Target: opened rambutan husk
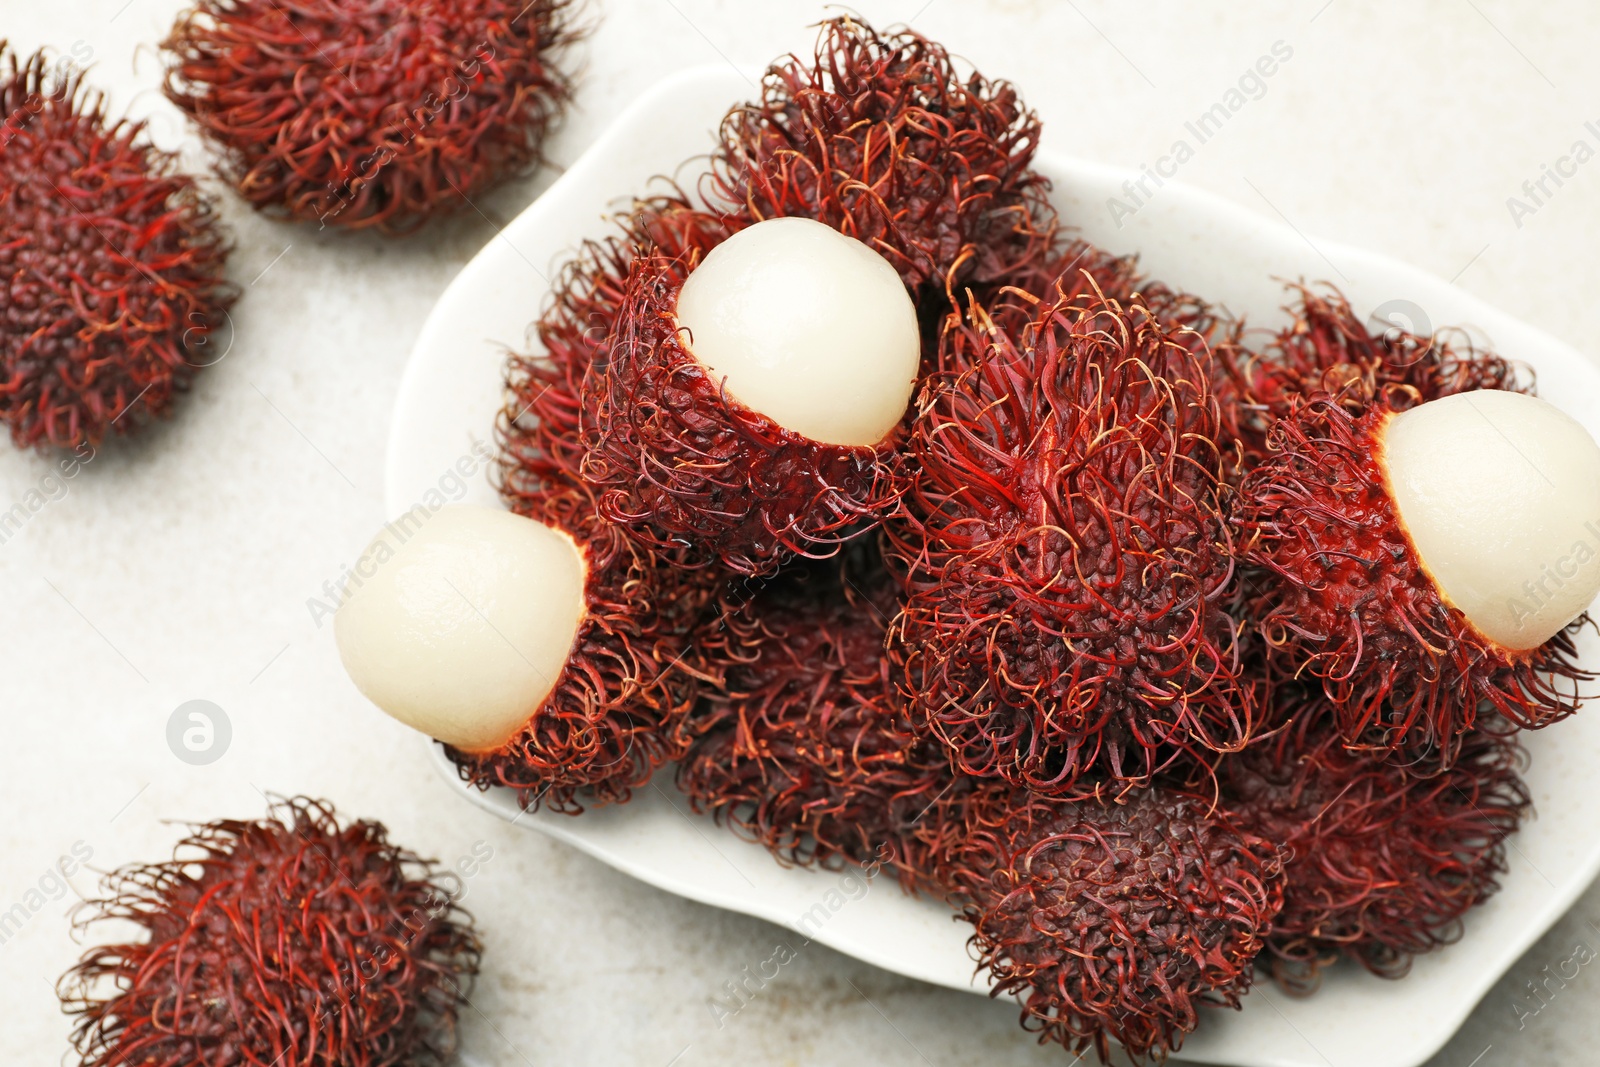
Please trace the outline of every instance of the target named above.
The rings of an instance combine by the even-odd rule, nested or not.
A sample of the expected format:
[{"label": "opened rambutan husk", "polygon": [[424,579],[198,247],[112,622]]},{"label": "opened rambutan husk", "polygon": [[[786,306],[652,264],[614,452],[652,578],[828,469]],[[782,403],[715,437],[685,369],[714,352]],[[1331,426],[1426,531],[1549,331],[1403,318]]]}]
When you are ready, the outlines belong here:
[{"label": "opened rambutan husk", "polygon": [[1283,907],[1273,925],[1265,959],[1277,981],[1293,994],[1308,994],[1318,989],[1325,966],[1349,955],[1375,974],[1396,979],[1408,973],[1413,957],[1458,939],[1464,914],[1497,891],[1507,839],[1532,810],[1529,792],[1519,775],[1526,755],[1501,722],[1494,732],[1474,731],[1464,739],[1455,761],[1445,768],[1431,755],[1402,762],[1390,753],[1348,749],[1334,726],[1333,708],[1318,689],[1288,682],[1277,695],[1285,726],[1242,752],[1223,757],[1217,765],[1223,805],[1240,825],[1279,844],[1285,870]]},{"label": "opened rambutan husk", "polygon": [[971,791],[919,825],[933,835],[932,876],[950,891],[975,929],[972,941],[979,963],[993,978],[993,994],[1019,997],[1024,1027],[1081,1055],[1092,1049],[1107,1063],[1116,1042],[1135,1060],[1166,1058],[1198,1024],[1201,1006],[1235,1007],[1252,982],[1254,964],[1282,901],[1281,868],[1272,843],[1238,827],[1206,801],[1159,789],[1136,790],[1120,802],[1052,800],[999,783],[968,782]]},{"label": "opened rambutan husk", "polygon": [[1383,748],[1435,749],[1446,766],[1477,718],[1487,710],[1520,728],[1539,728],[1575,712],[1594,674],[1579,665],[1572,632],[1587,621],[1587,615],[1533,650],[1509,650],[1483,634],[1441,594],[1400,521],[1381,463],[1381,433],[1396,410],[1381,398],[1355,405],[1348,394],[1316,394],[1293,401],[1266,439],[1266,454],[1241,484],[1236,512],[1242,558],[1251,569],[1242,580],[1242,612],[1258,629],[1285,675],[1317,680],[1330,698],[1339,728],[1347,744]]},{"label": "opened rambutan husk", "polygon": [[0,40],[0,207],[7,219],[0,255],[0,416],[18,447],[94,448],[112,433],[127,434],[151,418],[168,417],[197,370],[221,357],[206,351],[238,293],[223,277],[230,246],[211,203],[192,178],[176,171],[176,157],[148,144],[143,123],[108,119],[104,97],[84,88],[80,71],[50,68],[42,51],[22,60]]},{"label": "opened rambutan husk", "polygon": [[709,177],[700,187],[709,204],[754,221],[783,215],[814,218],[868,244],[896,267],[917,301],[949,304],[965,287],[997,284],[1049,245],[1057,222],[1047,198],[1048,182],[1031,168],[1040,130],[1038,117],[1023,105],[1013,85],[961,69],[943,47],[908,29],[883,35],[851,15],[824,21],[813,58],[790,57],[773,65],[764,76],[760,99],[728,113]]},{"label": "opened rambutan husk", "polygon": [[914,732],[896,696],[883,651],[885,629],[898,606],[894,587],[884,571],[873,537],[853,541],[837,559],[799,562],[753,589],[750,582],[730,584],[715,622],[698,641],[707,668],[721,683],[705,695],[708,728],[679,767],[678,782],[696,811],[708,812],[743,836],[763,844],[784,864],[833,867],[846,863],[894,868],[909,889],[927,865],[912,854],[910,828],[954,782],[943,749]]},{"label": "opened rambutan husk", "polygon": [[1240,470],[1247,471],[1260,463],[1268,453],[1267,437],[1275,421],[1287,414],[1296,400],[1313,395],[1333,395],[1355,410],[1378,400],[1398,410],[1457,393],[1486,389],[1533,392],[1534,377],[1531,369],[1476,348],[1463,331],[1442,331],[1425,338],[1393,326],[1379,332],[1369,331],[1340,292],[1328,286],[1324,291],[1302,284],[1288,287],[1296,301],[1285,309],[1293,320],[1289,326],[1270,334],[1259,351],[1252,349],[1253,331],[1216,343],[1217,391],[1232,439],[1238,443]]},{"label": "opened rambutan husk", "polygon": [[327,802],[298,798],[273,803],[266,819],[222,820],[192,827],[169,861],[123,868],[104,878],[106,897],[80,905],[79,929],[108,920],[138,927],[142,940],[91,947],[57,986],[65,1010],[79,1017],[71,1039],[84,1067],[140,1064],[149,1067],[187,1067],[196,1063],[353,1065],[441,1065],[454,1057],[458,1013],[479,965],[480,947],[470,921],[441,882],[439,868],[390,843],[383,825],[367,821],[340,822]]},{"label": "opened rambutan husk", "polygon": [[979,308],[945,332],[943,364],[960,369],[932,376],[923,388],[907,449],[911,474],[902,507],[886,526],[892,563],[906,583],[907,604],[890,635],[913,711],[950,749],[962,773],[1005,778],[1045,794],[1071,795],[1079,790],[1142,782],[1188,745],[1222,750],[1239,746],[1252,734],[1250,690],[1240,685],[1235,626],[1224,609],[1234,572],[1217,440],[1220,423],[1204,344],[1188,333],[1166,330],[1142,304],[1121,305],[1099,294],[1040,304],[1024,328],[1002,328]]},{"label": "opened rambutan husk", "polygon": [[580,35],[571,0],[306,0],[288,5],[269,0],[199,0],[176,23],[162,46],[167,60],[166,94],[221,152],[220,172],[252,206],[290,219],[390,233],[408,232],[443,210],[454,209],[539,161],[544,137],[570,97],[571,83],[563,65],[569,45]]},{"label": "opened rambutan husk", "polygon": [[522,807],[578,814],[588,805],[626,802],[664,764],[684,756],[698,729],[692,716],[701,680],[691,639],[716,587],[706,576],[653,553],[600,516],[593,493],[580,482],[532,491],[512,483],[503,492],[514,511],[568,534],[578,545],[585,560],[584,612],[573,647],[553,689],[511,741],[492,751],[467,751],[445,746],[463,779],[483,789],[499,785],[516,790]]}]

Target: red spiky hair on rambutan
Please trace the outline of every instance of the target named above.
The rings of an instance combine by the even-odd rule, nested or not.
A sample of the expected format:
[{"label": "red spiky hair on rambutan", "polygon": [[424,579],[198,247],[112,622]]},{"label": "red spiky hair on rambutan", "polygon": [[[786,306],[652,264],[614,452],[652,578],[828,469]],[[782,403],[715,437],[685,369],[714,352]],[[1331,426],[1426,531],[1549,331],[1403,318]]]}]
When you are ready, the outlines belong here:
[{"label": "red spiky hair on rambutan", "polygon": [[1241,598],[1245,617],[1256,626],[1285,675],[1317,680],[1330,698],[1339,729],[1348,744],[1384,748],[1433,748],[1445,766],[1484,708],[1520,727],[1538,728],[1574,713],[1593,674],[1579,665],[1572,632],[1587,616],[1533,650],[1509,650],[1478,631],[1459,609],[1444,599],[1400,520],[1381,460],[1381,435],[1396,411],[1381,398],[1360,405],[1347,393],[1296,399],[1266,438],[1266,454],[1241,484],[1235,513],[1242,559],[1248,566]]},{"label": "red spiky hair on rambutan", "polygon": [[578,482],[555,488],[523,485],[514,470],[501,490],[514,511],[568,534],[579,547],[585,562],[584,612],[572,649],[553,689],[515,736],[494,751],[469,752],[445,746],[462,779],[484,789],[498,785],[515,789],[523,807],[579,814],[587,804],[623,803],[661,766],[685,755],[698,729],[691,717],[699,690],[698,659],[691,641],[716,586],[706,573],[683,568],[670,558],[656,555],[600,516],[592,490]]},{"label": "red spiky hair on rambutan", "polygon": [[[1203,342],[1163,327],[1144,306],[1097,296],[1087,303],[1066,296],[1040,304],[1024,329],[1002,328],[979,308],[945,332],[943,364],[962,369],[932,377],[924,387],[908,447],[911,489],[887,527],[893,564],[905,577],[908,601],[891,634],[891,649],[902,663],[913,712],[946,743],[964,774],[1002,777],[1046,794],[1070,795],[1091,768],[1119,782],[1140,782],[1190,744],[1219,750],[1240,745],[1252,732],[1249,691],[1239,685],[1235,629],[1223,608],[1233,575],[1232,547],[1221,496],[1220,417],[1207,385],[1211,371]],[[1085,780],[1090,791],[1107,787],[1098,774]]]},{"label": "red spiky hair on rambutan", "polygon": [[266,819],[222,820],[192,827],[169,861],[121,868],[102,882],[108,897],[81,905],[79,929],[108,919],[143,930],[141,941],[93,946],[63,978],[58,988],[64,1010],[79,1017],[72,1038],[83,1067],[185,1067],[206,1062],[261,1067],[277,1064],[361,1067],[444,1064],[454,1057],[458,1013],[479,964],[480,948],[469,918],[440,883],[440,869],[389,842],[384,826],[371,821],[340,822],[327,802],[298,798],[273,802]]},{"label": "red spiky hair on rambutan", "polygon": [[1322,692],[1290,682],[1278,695],[1286,726],[1242,752],[1225,756],[1218,765],[1224,806],[1239,824],[1279,844],[1285,865],[1284,902],[1268,942],[1271,973],[1288,991],[1306,995],[1318,988],[1324,967],[1345,954],[1380,976],[1397,979],[1408,972],[1413,957],[1459,938],[1463,914],[1495,893],[1504,865],[1505,840],[1531,810],[1530,794],[1519,776],[1526,755],[1510,737],[1476,731],[1465,738],[1454,764],[1442,770],[1431,757],[1402,764],[1389,754],[1347,749],[1333,724],[1333,710]]},{"label": "red spiky hair on rambutan", "polygon": [[128,434],[150,418],[167,417],[198,369],[220,359],[206,350],[237,294],[223,276],[230,247],[211,203],[192,178],[176,171],[176,157],[149,144],[143,123],[108,119],[104,97],[83,87],[81,73],[60,62],[53,71],[42,51],[22,60],[0,40],[0,210],[7,218],[0,245],[0,416],[18,447],[97,447],[110,433]]},{"label": "red spiky hair on rambutan", "polygon": [[539,161],[544,137],[570,97],[570,79],[562,66],[565,51],[577,36],[571,0],[303,0],[289,5],[267,0],[198,0],[176,23],[162,46],[167,60],[166,94],[222,153],[221,173],[251,205],[291,219],[395,234],[414,229],[441,210],[454,209]]},{"label": "red spiky hair on rambutan", "polygon": [[1216,344],[1217,390],[1225,416],[1230,419],[1230,436],[1239,443],[1241,470],[1250,470],[1268,454],[1267,436],[1276,420],[1287,414],[1295,400],[1313,394],[1336,395],[1357,407],[1379,399],[1399,410],[1448,395],[1482,389],[1534,392],[1532,370],[1476,348],[1465,331],[1441,331],[1424,338],[1394,325],[1377,332],[1369,331],[1340,292],[1330,286],[1321,291],[1300,283],[1289,287],[1296,301],[1286,309],[1292,324],[1270,335],[1261,351],[1251,351],[1248,334]]},{"label": "red spiky hair on rambutan", "polygon": [[766,582],[758,579],[730,585],[720,615],[699,640],[702,655],[722,683],[705,697],[709,727],[679,768],[678,782],[696,810],[712,814],[740,834],[765,846],[784,864],[833,867],[842,863],[889,864],[910,887],[924,865],[911,858],[907,831],[953,781],[943,749],[915,733],[896,697],[883,652],[885,631],[898,603],[872,537],[853,541],[838,558],[820,562],[800,561]]},{"label": "red spiky hair on rambutan", "polygon": [[1281,871],[1272,843],[1234,826],[1208,803],[1155,788],[1133,792],[1120,803],[1055,801],[989,782],[959,800],[954,834],[945,821],[924,820],[939,837],[932,874],[951,891],[976,929],[972,940],[980,965],[993,975],[993,994],[1020,998],[1023,1026],[1082,1055],[1092,1048],[1108,1063],[1114,1041],[1136,1060],[1166,1058],[1198,1024],[1201,1006],[1235,1007],[1252,982],[1254,964],[1282,901]]},{"label": "red spiky hair on rambutan", "polygon": [[919,303],[976,286],[996,285],[1050,244],[1057,218],[1047,199],[1048,182],[1031,169],[1041,125],[1010,84],[961,69],[943,47],[908,29],[883,35],[851,15],[824,21],[813,58],[790,56],[772,65],[763,78],[761,99],[731,111],[721,126],[721,146],[712,156],[712,175],[700,186],[708,202],[755,220],[797,215],[816,219],[868,244],[896,267]]}]

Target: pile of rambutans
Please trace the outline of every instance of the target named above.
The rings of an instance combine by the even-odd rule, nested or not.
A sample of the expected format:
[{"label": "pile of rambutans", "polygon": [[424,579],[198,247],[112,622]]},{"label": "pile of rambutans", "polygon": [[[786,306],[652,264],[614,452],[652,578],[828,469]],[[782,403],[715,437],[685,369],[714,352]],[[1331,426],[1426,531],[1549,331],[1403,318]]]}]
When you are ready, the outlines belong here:
[{"label": "pile of rambutans", "polygon": [[[1077,1053],[1159,1058],[1179,1048],[1209,1006],[1237,1007],[1259,972],[1302,995],[1341,957],[1388,978],[1453,937],[1505,870],[1505,841],[1531,809],[1516,734],[1573,713],[1590,683],[1573,639],[1600,581],[1589,555],[1518,609],[1507,606],[1494,559],[1532,558],[1600,509],[1600,450],[1578,425],[1534,397],[1528,371],[1453,337],[1370,331],[1334,290],[1292,289],[1287,328],[1257,332],[1066,233],[1032,161],[1041,125],[1011,86],[967,70],[931,40],[841,17],[824,24],[815,55],[774,64],[756,100],[729,113],[698,186],[658,188],[570,259],[535,326],[536,350],[511,357],[500,433],[502,495],[521,525],[490,517],[427,527],[397,550],[373,543],[386,568],[340,611],[339,645],[356,682],[389,712],[440,739],[468,783],[516,788],[523,805],[567,811],[623,801],[669,763],[691,805],[795,866],[888,866],[908,891],[949,900],[973,929],[972,951],[995,991],[1018,998],[1025,1026]],[[1449,480],[1450,465],[1469,464],[1490,498]]]}]

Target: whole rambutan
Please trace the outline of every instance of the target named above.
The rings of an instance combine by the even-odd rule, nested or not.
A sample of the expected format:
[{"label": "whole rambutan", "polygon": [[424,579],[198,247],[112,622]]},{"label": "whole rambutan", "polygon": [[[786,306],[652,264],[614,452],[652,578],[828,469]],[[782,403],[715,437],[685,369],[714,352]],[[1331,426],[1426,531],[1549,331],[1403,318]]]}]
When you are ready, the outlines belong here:
[{"label": "whole rambutan", "polygon": [[1088,771],[1084,789],[1142,781],[1187,746],[1235,748],[1251,734],[1249,691],[1238,684],[1236,629],[1223,608],[1233,575],[1232,545],[1223,503],[1216,403],[1209,392],[1206,346],[1182,330],[1168,331],[1142,304],[1123,305],[1099,295],[1040,303],[1025,327],[1002,327],[979,308],[946,331],[942,364],[954,368],[925,384],[908,446],[909,491],[887,527],[893,563],[906,582],[907,604],[891,635],[914,713],[949,746],[962,773],[1001,777],[1046,794],[1070,796]]},{"label": "whole rambutan", "polygon": [[1242,558],[1251,569],[1244,577],[1242,607],[1286,675],[1320,681],[1348,744],[1384,748],[1436,748],[1444,764],[1483,709],[1521,727],[1540,727],[1574,712],[1592,675],[1578,664],[1570,627],[1600,588],[1600,565],[1593,539],[1600,533],[1600,449],[1583,427],[1535,397],[1482,389],[1396,410],[1380,398],[1360,405],[1347,394],[1317,394],[1293,402],[1266,439],[1266,455],[1242,482],[1236,511]]},{"label": "whole rambutan", "polygon": [[1267,455],[1266,437],[1275,421],[1287,413],[1295,400],[1312,395],[1331,395],[1357,407],[1379,400],[1398,410],[1457,393],[1486,389],[1533,392],[1532,370],[1475,347],[1463,331],[1441,331],[1424,338],[1397,327],[1371,332],[1337,290],[1296,285],[1289,287],[1296,300],[1287,308],[1292,324],[1269,335],[1259,352],[1251,347],[1251,336],[1226,338],[1214,346],[1218,371],[1217,391],[1224,415],[1230,422],[1230,436],[1239,442],[1241,469],[1253,468]]},{"label": "whole rambutan", "polygon": [[958,834],[934,825],[945,838],[935,859],[935,874],[964,906],[980,966],[993,976],[993,993],[1020,997],[1023,1026],[1082,1055],[1091,1047],[1108,1063],[1114,1041],[1136,1060],[1166,1057],[1198,1025],[1201,1006],[1236,1007],[1251,983],[1256,959],[1283,899],[1279,864],[1272,843],[1230,823],[1205,802],[1157,789],[1135,791],[1118,803],[1056,801],[990,782],[959,801]]},{"label": "whole rambutan", "polygon": [[0,40],[0,207],[7,220],[0,242],[0,414],[17,446],[96,447],[111,433],[129,433],[151,417],[167,417],[199,368],[219,359],[205,348],[224,325],[236,292],[223,278],[229,247],[211,201],[189,176],[176,172],[176,158],[149,145],[143,123],[108,120],[104,97],[83,87],[81,72],[50,68],[42,51],[22,60]]},{"label": "whole rambutan", "polygon": [[884,35],[850,15],[823,22],[814,58],[787,57],[767,70],[759,100],[731,111],[722,125],[720,148],[712,154],[712,177],[701,186],[709,203],[758,219],[798,215],[816,219],[868,244],[895,267],[918,300],[947,304],[969,286],[996,285],[1051,243],[1057,218],[1047,199],[1048,182],[1031,168],[1041,126],[1036,115],[1024,106],[1013,86],[961,68],[943,47],[908,29]]},{"label": "whole rambutan", "polygon": [[910,887],[925,866],[911,854],[909,829],[954,782],[943,749],[914,732],[897,698],[884,655],[884,633],[899,605],[872,537],[852,541],[837,559],[798,562],[751,591],[749,583],[731,583],[720,615],[697,642],[707,668],[720,682],[704,696],[709,727],[679,767],[678,782],[696,810],[710,813],[742,835],[763,844],[784,863],[815,865],[888,863]]},{"label": "whole rambutan", "polygon": [[412,230],[443,209],[455,209],[539,160],[544,137],[569,98],[570,81],[562,65],[565,50],[577,36],[570,0],[437,0],[199,0],[176,21],[163,46],[167,62],[166,94],[221,152],[223,176],[254,206],[287,218],[390,233]]},{"label": "whole rambutan", "polygon": [[334,1067],[441,1064],[454,1056],[457,1016],[479,964],[480,948],[469,918],[440,883],[437,867],[390,843],[383,825],[368,821],[340,823],[328,803],[298,798],[273,803],[266,819],[222,820],[192,827],[169,861],[123,868],[105,877],[106,898],[88,902],[79,928],[108,920],[141,928],[142,940],[91,947],[57,987],[66,1012],[79,1016],[72,1039],[84,1067],[294,1064]]},{"label": "whole rambutan", "polygon": [[503,786],[515,789],[523,806],[577,814],[585,805],[626,801],[663,764],[683,757],[693,739],[698,677],[691,639],[716,586],[706,575],[653,555],[599,516],[593,495],[583,485],[515,498],[517,511],[451,506],[408,530],[404,517],[378,534],[353,572],[365,578],[340,608],[334,625],[345,667],[362,692],[383,710],[445,744],[463,779],[481,788]]},{"label": "whole rambutan", "polygon": [[1506,735],[1476,731],[1467,736],[1453,765],[1442,770],[1431,757],[1403,764],[1387,753],[1347,749],[1333,724],[1332,710],[1321,691],[1291,683],[1280,696],[1287,726],[1242,752],[1223,757],[1218,766],[1224,805],[1239,824],[1278,844],[1285,863],[1284,902],[1268,941],[1272,974],[1289,991],[1307,995],[1319,986],[1322,968],[1342,955],[1352,956],[1377,975],[1396,979],[1408,972],[1412,958],[1458,938],[1464,914],[1492,894],[1504,869],[1505,840],[1532,809],[1529,794],[1517,772],[1526,760],[1521,748]]}]

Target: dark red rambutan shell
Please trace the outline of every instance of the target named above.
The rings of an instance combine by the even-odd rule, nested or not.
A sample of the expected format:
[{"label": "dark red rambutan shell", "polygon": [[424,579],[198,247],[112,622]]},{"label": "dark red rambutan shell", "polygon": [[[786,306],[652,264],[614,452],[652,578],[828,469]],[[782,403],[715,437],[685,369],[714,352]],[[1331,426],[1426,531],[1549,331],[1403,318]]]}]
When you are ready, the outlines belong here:
[{"label": "dark red rambutan shell", "polygon": [[229,245],[211,202],[190,177],[176,171],[176,157],[150,146],[142,123],[108,120],[104,98],[63,65],[52,71],[43,52],[21,59],[0,40],[0,211],[7,219],[0,241],[0,416],[18,447],[94,448],[112,433],[129,433],[151,418],[168,416],[198,369],[220,358],[206,349],[238,293],[223,278]]},{"label": "dark red rambutan shell", "polygon": [[1448,395],[1482,389],[1534,392],[1532,370],[1476,348],[1462,331],[1442,331],[1425,338],[1395,327],[1372,333],[1356,315],[1343,295],[1329,286],[1324,292],[1302,284],[1289,287],[1296,302],[1286,309],[1294,321],[1270,336],[1260,351],[1252,350],[1248,334],[1216,344],[1217,390],[1232,438],[1238,442],[1241,471],[1256,467],[1268,453],[1267,437],[1274,423],[1288,413],[1296,400],[1313,395],[1332,395],[1356,411],[1377,400],[1398,411]]},{"label": "dark red rambutan shell", "polygon": [[1242,558],[1251,568],[1243,580],[1243,613],[1257,627],[1285,675],[1318,680],[1332,702],[1339,729],[1348,744],[1384,748],[1435,748],[1445,765],[1481,713],[1491,711],[1518,727],[1539,728],[1575,712],[1593,675],[1578,664],[1570,627],[1533,651],[1508,650],[1478,632],[1459,610],[1444,600],[1400,522],[1380,459],[1382,432],[1395,411],[1378,399],[1353,412],[1342,396],[1319,394],[1293,403],[1268,436],[1266,455],[1241,484],[1236,511]]},{"label": "dark red rambutan shell", "polygon": [[1239,684],[1235,627],[1224,609],[1235,571],[1222,493],[1217,414],[1204,344],[1165,329],[1145,307],[1098,296],[1040,304],[1025,328],[1002,328],[980,309],[945,332],[943,365],[961,369],[935,375],[924,385],[908,444],[909,489],[887,528],[892,564],[906,584],[907,604],[890,635],[914,714],[948,746],[963,774],[999,777],[1054,796],[1105,788],[1101,772],[1113,782],[1143,782],[1185,747],[1235,748],[1252,734],[1249,689]]},{"label": "dark red rambutan shell", "polygon": [[442,210],[460,208],[485,191],[538,162],[545,135],[571,95],[563,54],[579,34],[569,0],[229,0],[201,0],[180,16],[162,46],[167,61],[166,94],[221,152],[221,173],[251,205],[289,219],[396,234],[414,229]]},{"label": "dark red rambutan shell", "polygon": [[222,820],[192,827],[169,861],[120,869],[104,878],[106,898],[81,905],[79,929],[107,920],[140,927],[142,940],[91,947],[57,986],[65,1010],[78,1018],[71,1040],[84,1066],[189,1067],[200,1062],[259,1067],[291,1063],[327,1067],[392,1067],[443,1064],[454,1056],[458,1012],[479,966],[480,946],[469,917],[455,903],[434,865],[390,843],[383,825],[368,821],[340,822],[327,802],[297,798],[273,803],[266,819]]},{"label": "dark red rambutan shell", "polygon": [[934,873],[964,906],[980,966],[994,977],[993,993],[1020,997],[1023,1026],[1082,1055],[1091,1048],[1108,1062],[1114,1041],[1136,1060],[1166,1057],[1198,1024],[1201,1005],[1236,1007],[1253,979],[1254,962],[1282,902],[1281,870],[1272,843],[1238,828],[1205,802],[1155,788],[1129,793],[1121,803],[1056,801],[992,782],[978,786],[958,804],[957,833],[928,821],[941,835]]},{"label": "dark red rambutan shell", "polygon": [[754,221],[783,215],[814,218],[870,245],[897,268],[917,301],[947,302],[968,286],[997,284],[1051,244],[1057,216],[1047,200],[1048,182],[1030,168],[1041,128],[1037,116],[1023,105],[1013,85],[961,69],[943,47],[908,29],[884,35],[850,15],[823,22],[814,58],[787,57],[766,71],[759,100],[731,111],[724,121],[710,176],[700,187],[708,203]]},{"label": "dark red rambutan shell", "polygon": [[445,746],[463,780],[485,789],[495,785],[515,789],[523,807],[577,814],[587,805],[625,802],[664,764],[684,756],[698,728],[692,715],[699,689],[698,658],[691,640],[716,587],[703,573],[686,569],[654,553],[599,516],[594,495],[582,484],[528,492],[512,480],[502,491],[514,511],[568,533],[586,557],[585,614],[566,665],[550,694],[513,739],[494,751],[469,752]]},{"label": "dark red rambutan shell", "polygon": [[641,253],[633,262],[620,314],[608,339],[605,362],[592,364],[582,390],[594,420],[587,428],[583,477],[599,488],[602,514],[655,546],[691,545],[708,559],[740,574],[769,574],[789,555],[826,556],[892,508],[899,490],[894,468],[899,429],[874,448],[824,444],[787,429],[735,400],[686,347],[675,316],[678,293],[694,263]]},{"label": "dark red rambutan shell", "polygon": [[1531,811],[1530,794],[1519,776],[1526,755],[1506,731],[1469,733],[1450,767],[1441,768],[1433,757],[1401,763],[1392,754],[1347,748],[1337,732],[1325,694],[1290,683],[1286,726],[1245,751],[1223,757],[1218,766],[1225,806],[1239,824],[1279,845],[1285,868],[1284,901],[1268,942],[1270,971],[1288,991],[1303,995],[1317,990],[1325,966],[1347,954],[1381,977],[1398,978],[1408,973],[1413,957],[1459,938],[1464,914],[1496,892],[1504,864],[1505,840]]},{"label": "dark red rambutan shell", "polygon": [[884,630],[899,605],[872,537],[862,537],[832,560],[797,562],[773,578],[729,584],[716,624],[707,627],[697,644],[720,684],[704,696],[708,728],[679,767],[678,782],[696,810],[710,813],[744,837],[761,843],[785,864],[832,867],[845,863],[890,865],[910,888],[925,865],[912,854],[909,828],[954,781],[942,749],[913,731],[895,694],[884,654]]}]

